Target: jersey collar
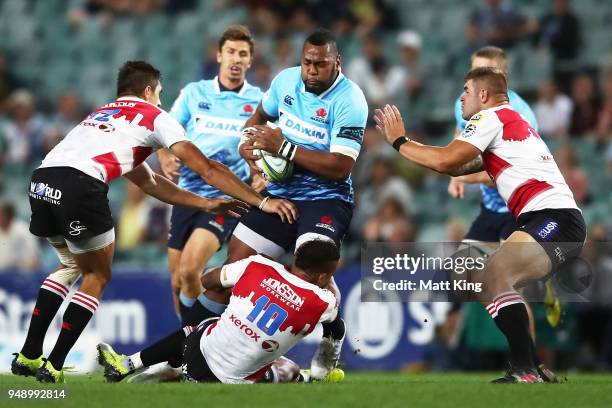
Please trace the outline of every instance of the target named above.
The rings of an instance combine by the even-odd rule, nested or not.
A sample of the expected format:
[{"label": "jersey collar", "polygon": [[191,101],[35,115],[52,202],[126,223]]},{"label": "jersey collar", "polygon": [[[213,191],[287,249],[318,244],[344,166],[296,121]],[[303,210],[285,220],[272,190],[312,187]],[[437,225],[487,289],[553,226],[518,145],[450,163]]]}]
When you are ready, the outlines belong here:
[{"label": "jersey collar", "polygon": [[[338,75],[336,79],[332,85],[325,91],[317,96],[317,98],[321,99],[323,98],[333,90],[338,84],[340,82],[344,79],[344,75],[342,73],[341,69],[339,69]],[[306,93],[305,86],[304,82],[302,80],[301,87],[301,92],[302,92]]]},{"label": "jersey collar", "polygon": [[116,99],[117,101],[124,100],[129,100],[141,102],[149,104],[153,106],[159,107],[141,98],[134,96],[124,96]]},{"label": "jersey collar", "polygon": [[[213,79],[214,86],[214,90],[216,94],[220,94],[221,93],[218,76],[215,76]],[[246,88],[250,86],[248,82],[245,77],[244,82],[240,91],[236,93],[237,95],[241,96],[245,93]]]}]

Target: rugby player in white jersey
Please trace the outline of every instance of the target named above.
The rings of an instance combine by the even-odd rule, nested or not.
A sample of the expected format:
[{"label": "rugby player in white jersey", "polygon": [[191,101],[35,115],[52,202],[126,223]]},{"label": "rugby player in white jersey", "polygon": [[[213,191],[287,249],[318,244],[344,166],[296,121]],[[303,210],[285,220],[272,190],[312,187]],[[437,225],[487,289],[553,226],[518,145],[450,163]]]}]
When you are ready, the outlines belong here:
[{"label": "rugby player in white jersey", "polygon": [[483,67],[470,70],[465,77],[464,91],[461,97],[462,115],[469,123],[459,137],[444,147],[422,145],[407,138],[401,114],[395,106],[386,105],[383,109],[377,109],[375,115],[376,126],[385,136],[387,141],[405,158],[415,163],[439,172],[457,176],[486,170],[517,220],[518,227],[489,259],[484,270],[484,289],[479,300],[489,302],[487,309],[507,340],[510,348],[510,367],[505,376],[494,381],[498,383],[534,383],[543,381],[536,369],[533,357],[535,350],[529,331],[526,303],[516,289],[527,282],[546,278],[560,266],[580,254],[586,235],[584,219],[548,148],[531,125],[508,104],[508,89],[505,75],[497,69]]},{"label": "rugby player in white jersey", "polygon": [[[313,330],[319,322],[330,322],[336,318],[338,311],[337,297],[327,289],[340,257],[338,248],[331,238],[306,241],[297,248],[291,268],[260,255],[254,255],[209,272],[201,279],[206,289],[232,288],[228,306],[220,317],[205,320],[197,326],[186,326],[141,351],[129,356],[117,354],[110,345],[104,343],[98,344],[98,361],[104,367],[106,379],[110,382],[120,381],[137,370],[166,360],[175,365],[182,364],[182,373],[187,380],[201,382],[242,383],[308,381],[307,373],[301,374],[297,365],[282,356]],[[335,372],[340,374],[326,377],[330,381],[343,379],[343,373],[336,367]]]},{"label": "rugby player in white jersey", "polygon": [[[44,159],[40,167],[33,171],[29,194],[32,211],[30,229],[33,234],[48,240],[57,253],[62,266],[47,277],[41,286],[33,312],[24,346],[15,356],[11,368],[15,375],[34,375],[41,382],[64,382],[63,366],[66,357],[95,312],[103,292],[111,277],[111,267],[114,249],[114,228],[107,196],[109,182],[123,175],[147,193],[167,203],[194,208],[218,214],[237,216],[246,209],[246,203],[279,215],[284,220],[293,221],[297,215],[294,206],[288,201],[265,198],[245,184],[223,165],[208,159],[186,138],[183,128],[167,113],[159,108],[161,89],[160,72],[148,63],[141,61],[129,61],[119,71],[117,82],[117,100],[94,111],[72,130]],[[221,198],[203,198],[178,187],[164,177],[153,173],[144,160],[158,148],[168,148],[208,183],[242,202]],[[74,293],[64,314],[59,338],[47,359],[42,357],[42,347],[47,329],[73,284],[81,275],[83,278],[78,290]]]}]

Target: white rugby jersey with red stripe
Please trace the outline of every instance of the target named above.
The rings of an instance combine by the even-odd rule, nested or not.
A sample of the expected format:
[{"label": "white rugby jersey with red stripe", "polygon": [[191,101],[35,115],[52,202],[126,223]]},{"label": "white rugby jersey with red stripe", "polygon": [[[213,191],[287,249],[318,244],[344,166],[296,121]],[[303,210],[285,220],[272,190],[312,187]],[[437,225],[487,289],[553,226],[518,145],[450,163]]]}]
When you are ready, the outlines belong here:
[{"label": "white rugby jersey with red stripe", "polygon": [[313,331],[317,323],[335,320],[338,311],[337,300],[331,292],[303,280],[290,272],[282,265],[259,255],[224,266],[221,272],[221,281],[224,287],[233,287],[229,304],[219,320],[205,329],[200,342],[200,349],[210,368],[217,378],[224,383],[251,383],[261,378],[272,362],[284,354],[304,337]]},{"label": "white rugby jersey with red stripe", "polygon": [[481,151],[484,167],[496,185],[499,192],[516,218],[522,213],[544,209],[565,208],[573,208],[578,209],[572,193],[565,181],[548,148],[536,131],[521,115],[508,104],[484,110],[472,116],[458,139],[473,145]]},{"label": "white rugby jersey with red stripe", "polygon": [[136,97],[122,97],[94,111],[68,133],[64,139],[47,154],[40,167],[72,167],[107,183],[131,170],[142,163],[152,152],[160,148],[168,148],[174,143],[187,140],[183,127],[166,112],[156,106]]}]

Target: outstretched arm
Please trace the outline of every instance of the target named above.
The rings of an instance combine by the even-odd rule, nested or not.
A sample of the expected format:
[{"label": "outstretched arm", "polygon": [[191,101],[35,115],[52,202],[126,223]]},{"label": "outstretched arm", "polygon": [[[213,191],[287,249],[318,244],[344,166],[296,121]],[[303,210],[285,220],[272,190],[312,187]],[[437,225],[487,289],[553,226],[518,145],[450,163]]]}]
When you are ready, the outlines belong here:
[{"label": "outstretched arm", "polygon": [[173,182],[158,174],[154,173],[146,163],[143,163],[124,175],[125,177],[134,183],[146,193],[162,201],[170,204],[193,208],[218,214],[226,214],[234,216],[238,216],[248,210],[245,204],[238,201],[223,199],[206,199],[176,186]]},{"label": "outstretched arm", "polygon": [[[471,163],[479,157],[481,153],[479,149],[469,143],[458,140],[453,140],[448,146],[442,147],[424,145],[418,142],[410,141],[401,145],[398,152],[404,157],[413,162],[441,173],[456,175],[469,174],[482,170],[482,161],[480,161],[480,167],[477,167],[478,162]],[[375,115],[378,130],[385,135],[388,143],[392,145],[396,140],[405,135],[405,129],[399,110],[394,106],[387,105],[382,109],[377,109]],[[471,164],[463,168],[459,167]]]},{"label": "outstretched arm", "polygon": [[205,157],[198,148],[188,141],[182,141],[172,145],[171,150],[185,165],[200,175],[204,181],[228,195],[252,205],[256,207],[260,207],[264,211],[278,214],[283,221],[293,222],[297,217],[297,211],[294,205],[285,200],[270,200],[268,198],[264,204],[264,197],[242,181],[228,169],[225,165]]}]

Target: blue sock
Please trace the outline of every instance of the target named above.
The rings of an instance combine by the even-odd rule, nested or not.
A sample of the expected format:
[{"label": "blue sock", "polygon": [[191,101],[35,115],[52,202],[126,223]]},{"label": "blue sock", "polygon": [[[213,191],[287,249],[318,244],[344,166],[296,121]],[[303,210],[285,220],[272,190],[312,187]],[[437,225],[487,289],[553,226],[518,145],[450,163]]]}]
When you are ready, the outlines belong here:
[{"label": "blue sock", "polygon": [[186,319],[186,317],[189,311],[196,301],[196,298],[191,298],[187,296],[182,292],[180,292],[179,297],[179,305],[181,321],[184,327],[184,323]]},{"label": "blue sock", "polygon": [[221,315],[225,310],[227,306],[226,304],[220,303],[217,302],[210,299],[203,293],[197,297],[198,302],[207,309],[212,312],[218,315]]},{"label": "blue sock", "polygon": [[204,320],[213,317],[218,317],[226,309],[226,305],[214,301],[208,298],[202,293],[197,299],[197,300],[182,320],[184,326],[188,325],[193,326],[197,325]]}]

